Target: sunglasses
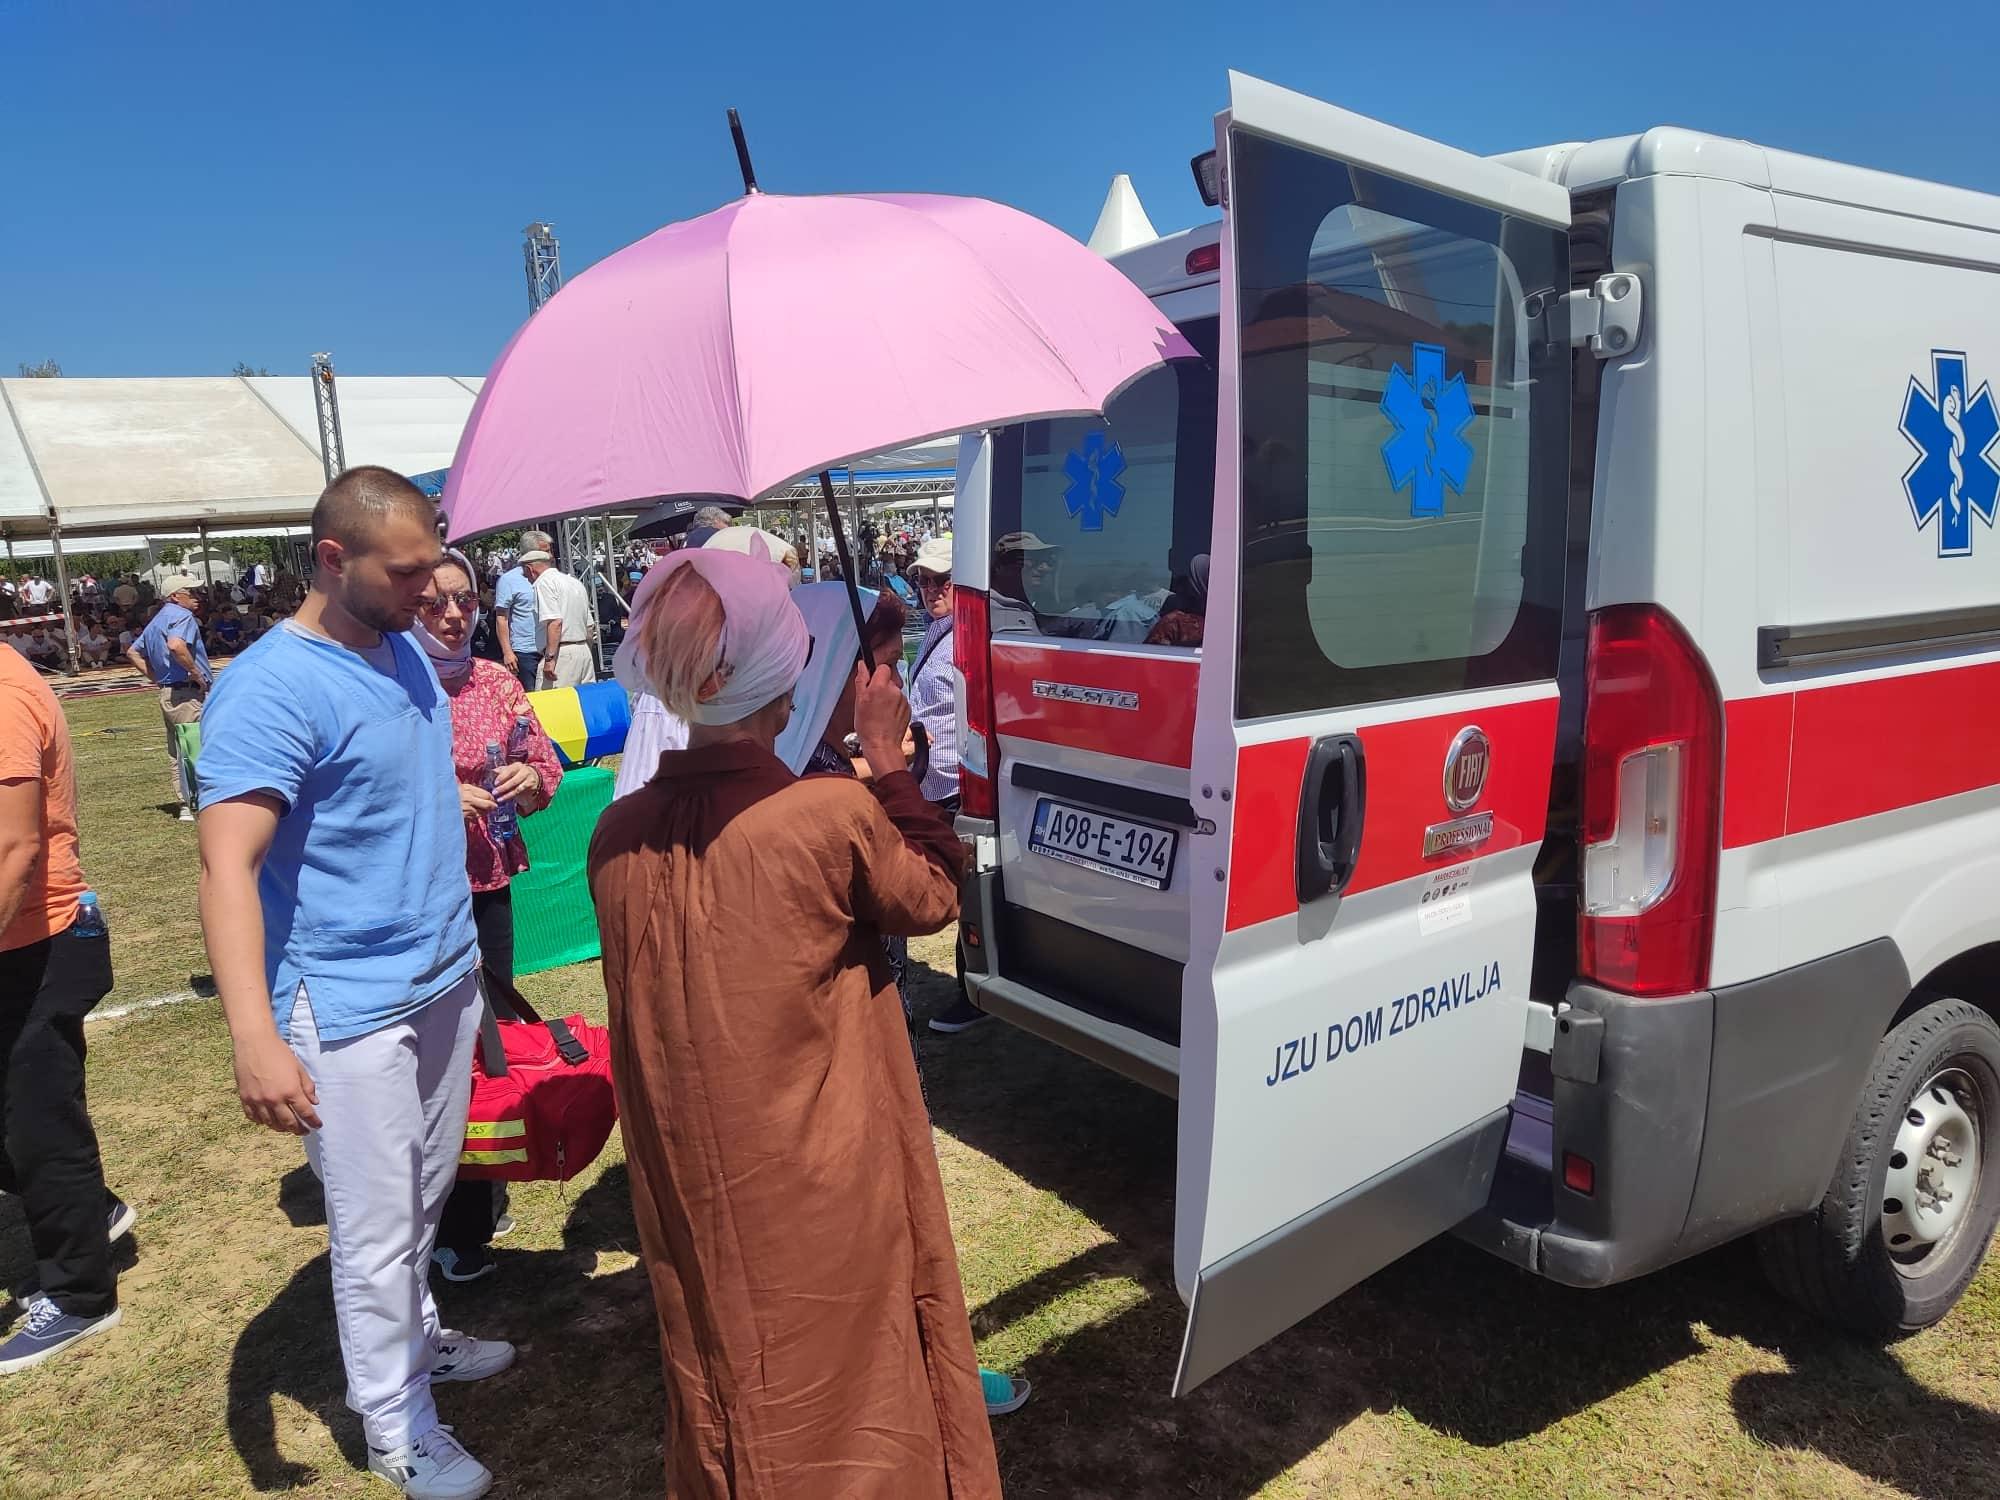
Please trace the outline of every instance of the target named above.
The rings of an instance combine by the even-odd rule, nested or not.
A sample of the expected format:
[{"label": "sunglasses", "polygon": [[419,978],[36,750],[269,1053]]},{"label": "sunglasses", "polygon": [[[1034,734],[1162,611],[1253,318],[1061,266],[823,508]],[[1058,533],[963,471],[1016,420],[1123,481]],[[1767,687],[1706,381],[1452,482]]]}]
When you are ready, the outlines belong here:
[{"label": "sunglasses", "polygon": [[470,591],[456,591],[440,596],[422,596],[418,602],[418,607],[424,614],[435,618],[443,616],[448,605],[456,604],[461,612],[469,615],[477,609],[480,601],[477,593]]},{"label": "sunglasses", "polygon": [[950,576],[920,575],[916,581],[916,588],[920,594],[940,593],[951,586]]}]

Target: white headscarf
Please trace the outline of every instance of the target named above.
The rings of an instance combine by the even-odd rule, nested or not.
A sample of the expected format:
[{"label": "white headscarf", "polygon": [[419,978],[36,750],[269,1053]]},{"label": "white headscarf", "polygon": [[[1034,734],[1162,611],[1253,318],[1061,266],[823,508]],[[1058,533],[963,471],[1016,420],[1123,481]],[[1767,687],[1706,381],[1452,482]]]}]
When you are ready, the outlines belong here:
[{"label": "white headscarf", "polygon": [[[468,620],[465,639],[457,649],[449,648],[436,638],[425,625],[420,612],[413,624],[412,633],[429,658],[441,681],[452,682],[467,675],[471,670],[473,641],[480,622],[480,610],[476,605]],[[446,549],[439,565],[451,563],[464,571],[470,589],[477,595],[479,576],[463,553],[455,549]]]},{"label": "white headscarf", "polygon": [[796,561],[797,555],[796,549],[782,538],[754,526],[733,525],[719,530],[702,544],[702,550],[717,550],[732,551],[756,555],[757,545],[761,542],[771,560],[782,564],[788,554]]},{"label": "white headscarf", "polygon": [[641,642],[643,621],[664,578],[681,567],[693,567],[720,597],[725,617],[716,669],[722,680],[720,693],[695,709],[693,723],[720,725],[737,723],[792,688],[807,660],[811,639],[803,619],[789,597],[789,572],[760,548],[748,554],[725,550],[696,549],[676,552],[654,567],[633,594],[629,628],[614,657],[614,675],[630,692],[652,692]]},{"label": "white headscarf", "polygon": [[[854,673],[858,659],[859,641],[844,582],[808,583],[794,590],[791,596],[812,635],[811,659],[794,688],[794,709],[791,721],[774,746],[777,757],[796,774],[802,773],[808,759],[824,737],[833,710]],[[872,613],[878,596],[874,590],[858,590],[864,618]]]}]

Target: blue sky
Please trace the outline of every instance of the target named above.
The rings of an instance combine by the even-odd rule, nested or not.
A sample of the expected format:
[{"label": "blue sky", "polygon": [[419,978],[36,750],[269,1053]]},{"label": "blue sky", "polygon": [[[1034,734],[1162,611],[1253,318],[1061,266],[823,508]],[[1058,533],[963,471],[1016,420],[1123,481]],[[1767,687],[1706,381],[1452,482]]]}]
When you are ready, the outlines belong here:
[{"label": "blue sky", "polygon": [[1005,5],[735,4],[262,3],[0,0],[0,91],[9,116],[0,162],[0,230],[12,265],[0,297],[0,372],[52,356],[72,375],[223,374],[238,360],[296,374],[320,347],[347,373],[482,373],[526,311],[519,229],[534,217],[555,222],[569,275],[663,222],[700,213],[740,191],[723,110],[744,111],[764,187],[773,191],[920,190],[982,194],[1012,203],[1083,236],[1115,171],[1129,172],[1162,231],[1204,219],[1185,162],[1208,144],[1231,65],[1479,153],[1676,123],[2000,193],[2000,115],[1994,61],[2000,26],[1989,9],[1764,3],[1653,5],[1625,20],[1614,5],[1357,5],[1322,0],[1119,6],[1076,0]]}]

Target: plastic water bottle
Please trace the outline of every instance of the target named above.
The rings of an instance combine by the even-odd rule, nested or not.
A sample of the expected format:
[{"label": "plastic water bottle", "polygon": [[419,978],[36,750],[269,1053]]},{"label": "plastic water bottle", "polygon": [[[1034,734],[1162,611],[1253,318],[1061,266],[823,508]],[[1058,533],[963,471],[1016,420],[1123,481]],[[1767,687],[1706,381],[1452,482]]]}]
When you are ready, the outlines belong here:
[{"label": "plastic water bottle", "polygon": [[94,891],[87,890],[80,896],[76,918],[70,930],[72,935],[85,938],[108,938],[108,926],[97,895]]},{"label": "plastic water bottle", "polygon": [[533,716],[525,713],[516,715],[507,743],[507,761],[512,762],[526,762],[532,736]]},{"label": "plastic water bottle", "polygon": [[[512,801],[501,801],[486,814],[488,832],[495,841],[504,844],[518,837],[518,818],[516,809]],[[483,783],[489,792],[493,792],[498,771],[507,763],[501,745],[496,742],[488,742],[486,749],[487,773]]]}]

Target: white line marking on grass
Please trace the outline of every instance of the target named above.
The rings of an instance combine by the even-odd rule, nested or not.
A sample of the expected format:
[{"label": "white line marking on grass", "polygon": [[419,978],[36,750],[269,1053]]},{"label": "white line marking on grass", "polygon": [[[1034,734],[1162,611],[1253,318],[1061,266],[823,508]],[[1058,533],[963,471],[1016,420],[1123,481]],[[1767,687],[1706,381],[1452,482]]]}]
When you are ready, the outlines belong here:
[{"label": "white line marking on grass", "polygon": [[121,1019],[142,1011],[185,1003],[202,998],[192,989],[162,995],[125,1005],[92,1011],[85,1019],[91,1022]]}]

